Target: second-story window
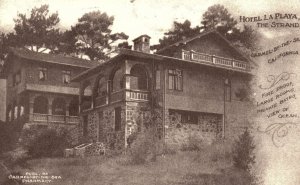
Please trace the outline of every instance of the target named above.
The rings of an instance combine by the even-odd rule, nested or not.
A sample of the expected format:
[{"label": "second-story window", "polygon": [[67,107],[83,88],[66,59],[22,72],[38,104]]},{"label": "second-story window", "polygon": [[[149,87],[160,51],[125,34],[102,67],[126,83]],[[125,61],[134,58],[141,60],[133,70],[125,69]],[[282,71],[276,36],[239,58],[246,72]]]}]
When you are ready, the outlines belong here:
[{"label": "second-story window", "polygon": [[17,73],[13,75],[13,86],[14,86],[18,85],[21,81],[21,74],[19,70]]},{"label": "second-story window", "polygon": [[179,90],[180,92],[183,88],[183,85],[182,70],[176,69],[171,69],[173,70],[168,70],[168,89],[175,90]]},{"label": "second-story window", "polygon": [[71,76],[71,72],[69,71],[62,71],[62,79],[64,84],[69,84],[70,82]]},{"label": "second-story window", "polygon": [[44,81],[47,80],[47,68],[39,68],[39,79],[40,81]]}]

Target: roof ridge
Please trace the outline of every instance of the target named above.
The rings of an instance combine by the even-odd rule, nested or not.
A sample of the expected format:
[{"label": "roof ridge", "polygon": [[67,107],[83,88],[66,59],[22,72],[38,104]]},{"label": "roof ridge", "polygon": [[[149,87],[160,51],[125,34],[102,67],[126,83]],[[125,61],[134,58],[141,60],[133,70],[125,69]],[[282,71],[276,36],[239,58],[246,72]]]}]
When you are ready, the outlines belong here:
[{"label": "roof ridge", "polygon": [[66,56],[60,53],[57,54],[53,53],[47,53],[35,52],[28,49],[20,48],[10,48],[10,50],[13,54],[22,58],[24,58],[36,61],[53,63],[65,65],[69,65],[74,66],[88,68],[95,66],[99,64],[99,62],[94,60],[88,60],[80,58],[78,58],[74,56]]}]

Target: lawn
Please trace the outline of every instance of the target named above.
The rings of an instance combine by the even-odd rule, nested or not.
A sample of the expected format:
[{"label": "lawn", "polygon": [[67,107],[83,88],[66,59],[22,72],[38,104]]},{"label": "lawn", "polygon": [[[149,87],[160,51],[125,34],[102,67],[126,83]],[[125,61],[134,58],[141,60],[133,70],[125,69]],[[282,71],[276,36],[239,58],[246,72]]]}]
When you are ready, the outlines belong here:
[{"label": "lawn", "polygon": [[[139,165],[134,165],[126,163],[127,159],[124,155],[109,157],[103,156],[83,158],[48,158],[28,160],[26,165],[22,167],[16,167],[12,170],[20,174],[33,173],[48,173],[49,177],[54,176],[59,176],[62,178],[54,179],[48,184],[55,185],[154,185],[207,185],[221,185],[247,184],[247,175],[233,167],[230,153],[223,152],[219,150],[215,150],[214,147],[208,147],[199,151],[178,151],[174,154],[160,155],[155,162],[149,162]],[[40,184],[38,183],[30,183],[33,184]]]}]

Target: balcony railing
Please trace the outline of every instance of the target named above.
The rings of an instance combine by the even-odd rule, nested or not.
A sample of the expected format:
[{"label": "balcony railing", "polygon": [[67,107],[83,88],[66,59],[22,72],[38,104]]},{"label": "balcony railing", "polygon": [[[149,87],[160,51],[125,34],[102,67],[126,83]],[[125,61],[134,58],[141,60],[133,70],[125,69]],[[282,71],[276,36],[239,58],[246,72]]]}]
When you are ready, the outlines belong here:
[{"label": "balcony railing", "polygon": [[129,89],[131,90],[126,90],[126,100],[133,100],[144,101],[148,101],[149,99],[149,92],[147,91],[135,90]]},{"label": "balcony railing", "polygon": [[[96,97],[94,100],[93,108],[94,107],[95,108],[113,103],[124,101],[149,101],[150,98],[149,91],[141,90],[125,89],[121,89],[121,90],[113,92],[112,93],[105,96]],[[85,102],[81,103],[81,110],[84,111],[89,110],[92,108],[91,105],[92,102],[87,101],[83,101]],[[63,119],[56,116],[53,118],[53,121],[61,121],[59,120]],[[40,118],[38,119],[44,120],[47,118]]]},{"label": "balcony railing", "polygon": [[33,113],[32,115],[31,113],[30,120],[32,122],[38,122],[47,124],[50,123],[68,124],[78,124],[79,122],[79,118],[78,116],[74,116],[56,115],[51,115],[45,114]]},{"label": "balcony railing", "polygon": [[246,71],[250,71],[250,65],[246,63],[243,61],[236,60],[213,55],[203,54],[205,53],[200,53],[192,51],[187,51],[183,50],[182,53],[182,59],[194,61],[202,63],[208,63],[212,65],[223,67],[227,67],[240,70]]}]

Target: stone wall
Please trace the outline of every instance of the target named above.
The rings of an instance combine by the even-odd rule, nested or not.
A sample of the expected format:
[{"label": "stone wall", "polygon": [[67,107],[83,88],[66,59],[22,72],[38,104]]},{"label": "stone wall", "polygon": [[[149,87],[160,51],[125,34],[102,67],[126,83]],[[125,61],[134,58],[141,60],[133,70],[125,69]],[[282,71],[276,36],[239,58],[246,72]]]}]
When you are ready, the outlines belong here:
[{"label": "stone wall", "polygon": [[210,143],[214,140],[220,137],[222,132],[222,115],[217,114],[203,113],[198,113],[198,124],[184,123],[181,122],[181,115],[175,111],[175,113],[169,113],[169,110],[166,110],[165,135],[165,140],[166,144],[172,147],[179,148],[188,143],[190,137],[201,140],[205,142]]},{"label": "stone wall", "polygon": [[[112,149],[120,150],[124,148],[125,144],[125,106],[120,106],[121,108],[121,126],[119,130],[115,130],[115,107],[107,107],[90,112],[87,114],[88,118],[87,129],[87,135],[83,140],[86,142],[103,142],[107,148]],[[81,127],[81,133],[83,133],[83,129]]]}]

